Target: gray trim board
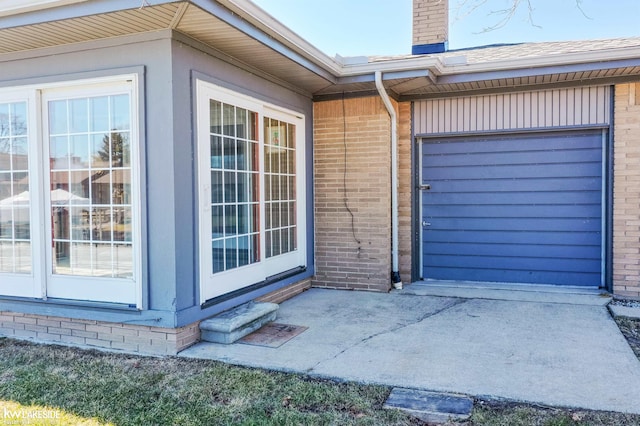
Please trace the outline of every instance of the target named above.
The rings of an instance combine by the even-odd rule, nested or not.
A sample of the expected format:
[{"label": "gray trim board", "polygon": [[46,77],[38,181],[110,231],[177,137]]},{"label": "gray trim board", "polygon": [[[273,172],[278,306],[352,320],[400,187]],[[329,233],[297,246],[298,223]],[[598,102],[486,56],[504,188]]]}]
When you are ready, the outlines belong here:
[{"label": "gray trim board", "polygon": [[[0,87],[5,88],[9,87],[28,86],[43,85],[55,83],[74,82],[72,81],[83,80],[129,74],[137,74],[139,77],[139,83],[144,85],[145,69],[144,65],[131,66],[116,68],[107,68],[99,70],[57,74],[50,74],[45,76],[31,77],[9,80],[0,80]],[[144,90],[144,86],[141,88]]]},{"label": "gray trim board", "polygon": [[39,315],[44,315],[101,321],[171,328],[175,327],[175,313],[170,311],[154,310],[141,311],[116,305],[109,306],[100,304],[68,303],[68,301],[55,301],[29,299],[13,300],[3,297],[0,301],[0,311],[8,311]]},{"label": "gray trim board", "polygon": [[0,54],[0,63],[16,61],[27,59],[60,55],[68,53],[79,52],[126,45],[167,39],[171,39],[172,30],[167,29],[163,30],[153,31],[121,36],[110,38],[93,40],[70,44],[47,47],[16,52],[13,52]]},{"label": "gray trim board", "polygon": [[[419,176],[419,148],[418,140],[415,136],[414,120],[412,118],[411,123],[411,151],[411,188],[410,192],[411,196],[411,256],[412,260],[411,271],[411,283],[420,279],[421,273],[419,266],[419,262],[415,261],[421,256],[420,245],[420,229],[418,224],[421,222],[420,217],[420,192],[419,187],[420,183]],[[411,107],[410,116],[414,118],[414,102],[411,102]]]},{"label": "gray trim board", "polygon": [[260,297],[295,283],[312,277],[315,273],[313,267],[307,267],[307,270],[303,273],[292,276],[282,281],[262,287],[241,295],[229,300],[225,300],[214,305],[203,307],[199,305],[186,308],[177,312],[177,321],[176,326],[181,327],[209,317]]},{"label": "gray trim board", "polygon": [[611,101],[610,106],[611,110],[607,144],[607,154],[605,158],[606,168],[605,186],[606,196],[606,200],[604,218],[606,225],[606,232],[604,241],[605,247],[605,289],[613,294],[613,223],[614,205],[615,201],[614,196],[614,191],[615,143],[614,145],[615,137],[615,86],[612,86],[610,91]]},{"label": "gray trim board", "polygon": [[[192,82],[198,79],[233,91],[253,98],[289,109],[299,113],[305,115],[306,119],[305,126],[312,122],[310,121],[313,117],[308,117],[308,113],[301,109],[299,105],[295,105],[285,101],[280,98],[269,96],[246,87],[238,85],[221,78],[193,69],[191,71],[191,78]],[[195,90],[195,85],[192,89]]]}]

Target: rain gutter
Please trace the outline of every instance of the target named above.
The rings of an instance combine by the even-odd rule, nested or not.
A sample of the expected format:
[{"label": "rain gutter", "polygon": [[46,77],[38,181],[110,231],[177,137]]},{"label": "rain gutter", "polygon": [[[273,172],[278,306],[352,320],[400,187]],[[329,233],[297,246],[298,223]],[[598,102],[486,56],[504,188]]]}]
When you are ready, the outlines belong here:
[{"label": "rain gutter", "polygon": [[397,114],[386,91],[382,82],[382,73],[379,71],[375,71],[375,81],[376,87],[390,117],[391,125],[391,189],[392,225],[392,242],[392,270],[391,281],[394,287],[398,289],[402,289],[402,282],[399,272],[399,266],[398,253],[399,249],[398,236],[398,181],[397,134]]}]

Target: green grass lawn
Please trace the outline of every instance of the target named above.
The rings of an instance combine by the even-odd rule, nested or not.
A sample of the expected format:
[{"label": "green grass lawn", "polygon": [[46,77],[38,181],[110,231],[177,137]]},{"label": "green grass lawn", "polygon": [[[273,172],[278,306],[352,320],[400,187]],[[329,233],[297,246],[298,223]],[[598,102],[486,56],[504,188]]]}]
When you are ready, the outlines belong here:
[{"label": "green grass lawn", "polygon": [[[282,373],[232,366],[213,361],[185,359],[173,357],[159,358],[110,353],[57,346],[40,345],[0,337],[0,424],[39,425],[65,424],[80,425],[349,425],[418,425],[423,423],[397,411],[381,409],[391,389],[387,387],[319,380],[301,375]],[[582,410],[575,410],[481,400],[476,402],[472,418],[460,425],[533,425],[556,426],[583,425],[640,425],[640,416]],[[626,320],[618,323],[626,336],[639,336],[640,322]],[[640,340],[629,340],[634,350]],[[28,415],[48,417],[25,419]]]},{"label": "green grass lawn", "polygon": [[0,398],[6,406],[0,408],[0,416],[8,404],[19,404],[10,410],[56,409],[68,416],[61,424],[84,424],[149,425],[246,425],[279,424],[285,425],[320,424],[404,425],[412,423],[410,418],[396,411],[382,410],[382,405],[390,390],[385,387],[332,382],[310,379],[303,376],[236,367],[210,361],[132,356],[45,345],[38,345],[7,339],[0,339]]}]

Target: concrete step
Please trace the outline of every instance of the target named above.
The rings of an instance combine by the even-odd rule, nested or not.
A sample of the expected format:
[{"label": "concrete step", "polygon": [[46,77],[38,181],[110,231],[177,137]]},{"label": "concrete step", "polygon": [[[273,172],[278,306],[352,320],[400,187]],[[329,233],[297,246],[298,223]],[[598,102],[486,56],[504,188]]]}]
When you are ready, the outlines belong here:
[{"label": "concrete step", "polygon": [[450,421],[461,421],[469,418],[473,407],[473,399],[465,396],[400,388],[393,388],[389,397],[383,407],[386,409],[398,409],[404,411],[410,415],[428,423],[434,423],[438,424]]},{"label": "concrete step", "polygon": [[273,303],[266,303],[250,302],[219,314],[200,323],[201,336],[201,340],[216,343],[230,344],[260,328],[266,324],[275,320],[277,316],[278,305]]},{"label": "concrete step", "polygon": [[407,285],[401,290],[392,290],[396,294],[423,296],[451,297],[475,299],[503,300],[547,303],[605,306],[611,301],[611,296],[606,292],[598,288],[586,287],[544,285],[536,284],[518,284],[431,280],[425,280]]}]

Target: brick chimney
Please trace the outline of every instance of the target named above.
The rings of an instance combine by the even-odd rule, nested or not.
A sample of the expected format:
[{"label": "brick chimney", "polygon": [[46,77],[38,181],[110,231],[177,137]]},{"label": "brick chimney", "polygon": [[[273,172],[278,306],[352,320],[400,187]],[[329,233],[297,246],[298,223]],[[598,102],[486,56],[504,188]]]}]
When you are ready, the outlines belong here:
[{"label": "brick chimney", "polygon": [[413,0],[413,39],[412,54],[420,54],[439,53],[447,50],[449,21],[449,0]]}]

